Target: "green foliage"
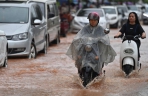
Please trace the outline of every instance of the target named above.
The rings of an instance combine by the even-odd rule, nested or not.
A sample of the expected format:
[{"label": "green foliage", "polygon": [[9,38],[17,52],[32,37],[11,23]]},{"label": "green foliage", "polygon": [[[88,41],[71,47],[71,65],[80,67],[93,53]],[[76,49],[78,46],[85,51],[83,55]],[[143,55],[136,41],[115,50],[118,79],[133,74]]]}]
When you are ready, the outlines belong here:
[{"label": "green foliage", "polygon": [[148,0],[143,0],[144,3],[148,3]]},{"label": "green foliage", "polygon": [[[111,2],[138,2],[140,0],[108,0]],[[144,0],[147,1],[148,1],[148,0]]]}]

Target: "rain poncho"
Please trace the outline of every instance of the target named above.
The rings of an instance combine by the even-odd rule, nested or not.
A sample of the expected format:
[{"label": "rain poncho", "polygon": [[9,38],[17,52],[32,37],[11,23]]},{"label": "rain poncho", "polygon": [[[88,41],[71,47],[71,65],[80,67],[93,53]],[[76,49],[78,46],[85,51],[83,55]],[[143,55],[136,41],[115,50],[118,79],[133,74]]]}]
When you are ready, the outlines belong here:
[{"label": "rain poncho", "polygon": [[[108,35],[104,33],[104,29],[100,26],[99,25],[95,27],[91,27],[90,25],[86,25],[83,29],[80,30],[73,40],[66,54],[67,55],[72,59],[76,61],[75,64],[79,71],[80,70],[86,66],[91,66],[95,72],[99,73],[97,74],[101,73],[103,64],[105,63],[106,65],[111,62],[115,59],[116,54],[112,47],[111,48],[110,41]],[[87,45],[91,46],[92,50],[88,52],[84,50],[86,50],[86,45]],[[97,61],[95,58],[95,56],[98,56],[99,58]],[[78,56],[81,56],[81,59],[78,59]]]}]

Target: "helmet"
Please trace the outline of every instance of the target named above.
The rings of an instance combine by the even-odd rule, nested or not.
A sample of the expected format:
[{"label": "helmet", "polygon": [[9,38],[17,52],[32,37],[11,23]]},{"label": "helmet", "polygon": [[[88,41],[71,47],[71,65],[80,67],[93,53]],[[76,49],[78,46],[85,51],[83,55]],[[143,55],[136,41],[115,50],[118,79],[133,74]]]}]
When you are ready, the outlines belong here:
[{"label": "helmet", "polygon": [[98,13],[96,12],[93,12],[89,13],[89,14],[87,18],[90,19],[98,20],[99,22],[100,17]]}]

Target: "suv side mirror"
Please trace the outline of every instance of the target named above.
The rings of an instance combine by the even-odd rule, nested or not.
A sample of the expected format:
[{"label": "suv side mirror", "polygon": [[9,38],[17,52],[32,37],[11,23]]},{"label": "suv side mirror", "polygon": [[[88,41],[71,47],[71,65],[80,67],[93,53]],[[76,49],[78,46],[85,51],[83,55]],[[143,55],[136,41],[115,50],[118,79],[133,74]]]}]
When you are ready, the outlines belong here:
[{"label": "suv side mirror", "polygon": [[108,34],[110,31],[110,29],[106,28],[104,31],[105,34]]},{"label": "suv side mirror", "polygon": [[40,25],[41,24],[41,20],[37,19],[35,19],[32,25]]}]

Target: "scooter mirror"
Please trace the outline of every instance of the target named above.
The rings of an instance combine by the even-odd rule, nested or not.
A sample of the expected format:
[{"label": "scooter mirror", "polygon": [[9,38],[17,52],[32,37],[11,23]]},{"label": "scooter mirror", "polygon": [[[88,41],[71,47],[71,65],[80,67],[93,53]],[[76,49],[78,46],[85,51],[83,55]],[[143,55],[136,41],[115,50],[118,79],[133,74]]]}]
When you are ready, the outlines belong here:
[{"label": "scooter mirror", "polygon": [[110,31],[110,29],[106,28],[104,31],[105,34],[108,34]]}]

